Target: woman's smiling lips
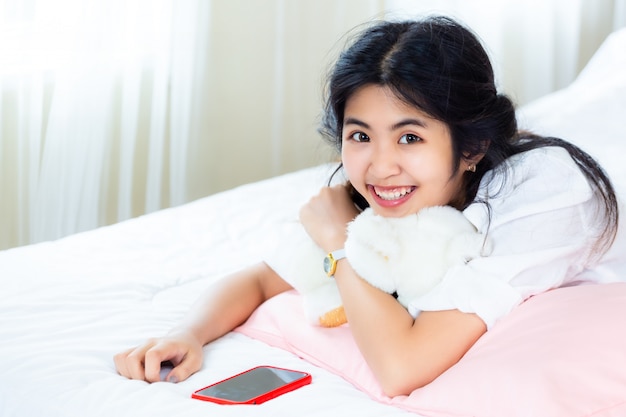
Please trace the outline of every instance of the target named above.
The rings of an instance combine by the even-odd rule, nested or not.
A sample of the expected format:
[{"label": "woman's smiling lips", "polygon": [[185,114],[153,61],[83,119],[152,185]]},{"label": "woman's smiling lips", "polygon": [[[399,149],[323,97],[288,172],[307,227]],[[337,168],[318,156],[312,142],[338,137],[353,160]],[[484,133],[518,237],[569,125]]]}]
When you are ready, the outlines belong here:
[{"label": "woman's smiling lips", "polygon": [[384,187],[380,186],[368,185],[369,190],[378,205],[385,207],[393,207],[401,204],[410,198],[412,193],[417,188],[414,186],[394,186],[390,187],[388,186]]}]

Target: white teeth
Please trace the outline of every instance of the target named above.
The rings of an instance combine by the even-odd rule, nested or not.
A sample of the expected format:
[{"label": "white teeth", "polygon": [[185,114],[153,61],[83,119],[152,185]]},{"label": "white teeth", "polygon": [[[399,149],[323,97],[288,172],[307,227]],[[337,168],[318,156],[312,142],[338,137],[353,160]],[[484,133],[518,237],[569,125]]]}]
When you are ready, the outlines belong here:
[{"label": "white teeth", "polygon": [[402,187],[389,190],[384,190],[374,189],[376,193],[381,199],[386,200],[393,200],[398,199],[404,196],[412,191],[412,187]]}]

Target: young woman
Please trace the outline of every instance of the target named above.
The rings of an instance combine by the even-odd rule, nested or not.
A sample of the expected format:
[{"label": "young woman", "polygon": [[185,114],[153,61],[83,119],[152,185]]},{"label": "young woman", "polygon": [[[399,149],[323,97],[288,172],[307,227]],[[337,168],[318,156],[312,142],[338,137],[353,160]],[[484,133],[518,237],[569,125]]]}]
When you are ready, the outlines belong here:
[{"label": "young woman", "polygon": [[[334,274],[351,330],[362,353],[388,396],[407,394],[433,380],[460,359],[484,332],[509,311],[532,295],[577,281],[580,273],[598,265],[617,234],[618,207],[614,190],[604,172],[587,154],[565,141],[518,132],[512,101],[496,92],[491,64],[478,39],[469,31],[449,18],[435,17],[420,21],[379,23],[366,29],[340,56],[329,79],[322,133],[339,149],[349,184],[324,188],[301,209],[301,221],[311,238],[327,253],[344,248],[347,224],[359,214],[354,197],[382,216],[408,216],[427,206],[449,205],[462,211],[478,230],[491,236],[493,253],[449,271],[439,285],[404,308],[394,297],[369,285],[352,270],[349,259],[337,259]],[[241,324],[263,301],[292,287],[263,262],[224,279],[200,299],[183,322],[165,336],[115,355],[116,367],[121,375],[153,382],[159,380],[160,363],[170,360],[175,366],[166,379],[173,382],[183,380],[201,368],[203,346]]]}]

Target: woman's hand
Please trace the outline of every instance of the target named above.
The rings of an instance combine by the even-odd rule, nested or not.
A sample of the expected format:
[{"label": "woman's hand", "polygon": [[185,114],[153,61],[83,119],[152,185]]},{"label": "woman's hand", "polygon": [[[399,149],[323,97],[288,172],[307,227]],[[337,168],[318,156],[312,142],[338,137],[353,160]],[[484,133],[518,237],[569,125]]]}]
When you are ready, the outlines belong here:
[{"label": "woman's hand", "polygon": [[114,356],[114,360],[118,373],[131,379],[144,380],[148,382],[155,382],[160,381],[160,370],[163,362],[170,362],[174,367],[164,379],[169,382],[178,382],[186,379],[192,374],[198,371],[202,365],[203,357],[202,344],[191,333],[181,332],[156,339],[152,339],[137,347],[121,352]]},{"label": "woman's hand", "polygon": [[259,305],[268,299],[293,288],[264,263],[261,262],[227,276],[211,285],[203,296],[199,298],[179,326],[175,327],[167,336],[150,340],[139,346],[114,355],[114,360],[118,373],[129,378],[153,382],[160,381],[160,373],[163,362],[171,362],[174,367],[164,379],[171,382],[183,381],[200,369],[203,361],[203,346],[227,333],[244,322]]},{"label": "woman's hand", "polygon": [[325,187],[305,205],[300,209],[300,220],[307,232],[316,243],[324,250],[328,252],[343,248],[346,238],[346,228],[348,223],[354,219],[359,212],[350,197],[348,189],[346,185],[338,185],[330,187]]}]

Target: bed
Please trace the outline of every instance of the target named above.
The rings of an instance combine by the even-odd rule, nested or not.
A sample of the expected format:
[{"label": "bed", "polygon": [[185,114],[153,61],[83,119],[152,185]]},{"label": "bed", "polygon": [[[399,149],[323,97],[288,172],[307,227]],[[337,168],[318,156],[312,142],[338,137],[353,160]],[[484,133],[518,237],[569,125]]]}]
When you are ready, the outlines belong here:
[{"label": "bed", "polygon": [[[605,417],[626,415],[626,284],[620,283],[562,288],[529,299],[487,333],[460,362],[430,385],[405,397],[385,398],[360,357],[345,326],[337,329],[316,329],[302,321],[298,294],[291,292],[268,301],[244,326],[205,347],[204,368],[181,383],[129,381],[115,373],[112,354],[166,332],[180,319],[200,292],[216,279],[263,258],[266,240],[276,225],[296,220],[299,207],[326,182],[333,166],[326,164],[246,185],[177,207],[54,241],[0,251],[0,415],[7,417],[106,416],[293,416],[314,417],[331,415],[444,417],[477,416]],[[571,86],[520,108],[521,126],[570,139],[598,158],[605,167],[623,198],[626,194],[626,74],[626,29],[611,35]],[[192,391],[257,365],[271,365],[310,372],[312,384],[257,406],[223,406],[190,398]],[[614,273],[626,279],[626,249],[617,246],[612,253]]]}]

